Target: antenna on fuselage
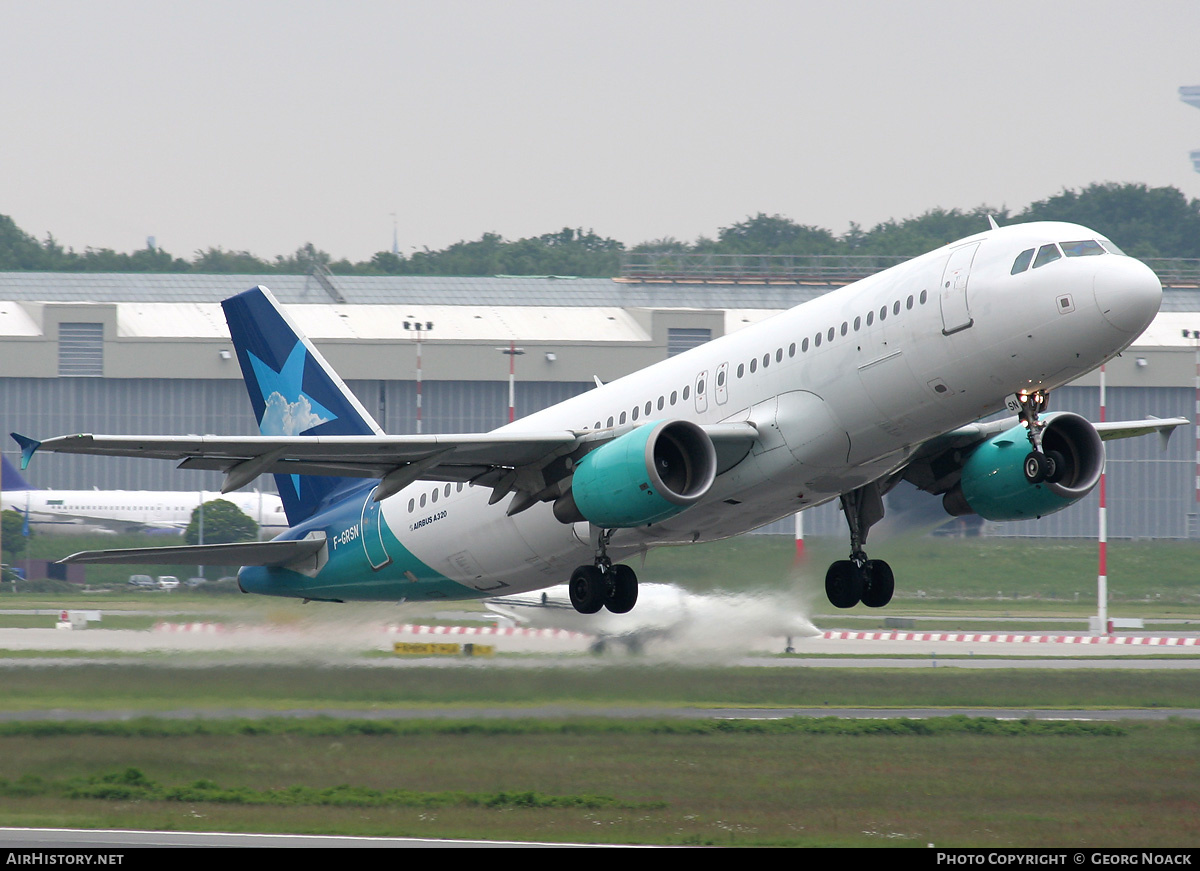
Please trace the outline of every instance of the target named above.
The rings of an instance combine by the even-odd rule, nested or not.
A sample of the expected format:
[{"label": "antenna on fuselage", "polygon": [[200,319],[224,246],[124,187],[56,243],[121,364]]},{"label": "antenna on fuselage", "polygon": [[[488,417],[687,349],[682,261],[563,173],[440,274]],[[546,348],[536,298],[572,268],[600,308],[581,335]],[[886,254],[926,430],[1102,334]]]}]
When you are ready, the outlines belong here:
[{"label": "antenna on fuselage", "polygon": [[991,229],[994,230],[999,229],[999,226],[993,215],[988,215],[988,219]]}]

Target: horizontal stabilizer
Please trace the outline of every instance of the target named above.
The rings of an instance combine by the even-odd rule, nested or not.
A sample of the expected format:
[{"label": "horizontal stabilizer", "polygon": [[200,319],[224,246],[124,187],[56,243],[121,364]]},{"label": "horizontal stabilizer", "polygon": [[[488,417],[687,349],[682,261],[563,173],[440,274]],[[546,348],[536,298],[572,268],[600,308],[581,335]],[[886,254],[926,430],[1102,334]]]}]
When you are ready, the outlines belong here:
[{"label": "horizontal stabilizer", "polygon": [[291,540],[226,544],[212,544],[102,550],[80,552],[61,559],[58,563],[173,565],[186,564],[235,566],[277,566],[288,565],[313,556],[326,544],[323,537]]}]

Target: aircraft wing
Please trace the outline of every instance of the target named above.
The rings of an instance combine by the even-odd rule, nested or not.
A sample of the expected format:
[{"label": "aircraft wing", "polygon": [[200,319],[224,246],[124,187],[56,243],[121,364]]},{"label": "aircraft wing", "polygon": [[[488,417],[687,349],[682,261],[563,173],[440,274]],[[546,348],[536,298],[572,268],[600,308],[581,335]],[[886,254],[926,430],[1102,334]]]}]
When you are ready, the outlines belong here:
[{"label": "aircraft wing", "polygon": [[1101,422],[1093,424],[1103,440],[1121,439],[1146,435],[1156,431],[1161,438],[1164,446],[1176,427],[1190,424],[1187,418],[1179,417],[1167,419],[1150,418],[1145,420],[1133,421]]},{"label": "aircraft wing", "polygon": [[[180,467],[224,472],[223,492],[235,491],[262,474],[324,475],[381,479],[375,498],[383,499],[418,479],[472,483],[493,488],[492,503],[515,490],[524,495],[520,508],[554,496],[553,486],[571,474],[567,457],[580,455],[637,427],[592,431],[508,432],[432,435],[299,436],[295,437],[251,436],[140,436],[77,434],[39,441],[13,433],[22,450],[24,468],[35,451],[178,460]],[[704,426],[717,451],[719,472],[732,467],[746,455],[759,433],[751,422]]]},{"label": "aircraft wing", "polygon": [[[961,466],[957,456],[971,450],[977,445],[1018,425],[1020,418],[1013,416],[986,422],[976,422],[950,431],[927,441],[918,448],[906,466],[902,468],[884,488],[885,492],[902,478],[914,484],[920,489],[936,494],[943,493],[957,481]],[[1148,418],[1143,420],[1091,423],[1103,441],[1121,439],[1158,433],[1164,446],[1175,428],[1191,423],[1187,418]]]},{"label": "aircraft wing", "polygon": [[296,540],[218,544],[187,545],[163,547],[116,549],[80,552],[61,559],[59,563],[175,565],[184,564],[211,565],[259,565],[264,566],[293,565],[315,556],[325,544],[324,535]]}]

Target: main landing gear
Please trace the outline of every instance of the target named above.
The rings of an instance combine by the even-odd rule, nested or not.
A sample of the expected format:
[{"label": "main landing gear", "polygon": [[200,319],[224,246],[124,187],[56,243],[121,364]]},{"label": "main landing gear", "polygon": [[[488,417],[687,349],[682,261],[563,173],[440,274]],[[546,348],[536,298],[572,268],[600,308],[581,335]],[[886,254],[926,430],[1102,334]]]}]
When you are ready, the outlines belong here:
[{"label": "main landing gear", "polygon": [[875,482],[841,496],[841,504],[849,526],[851,538],[851,552],[849,560],[838,560],[831,564],[826,575],[826,593],[830,603],[839,608],[850,608],[861,602],[869,607],[880,608],[890,603],[894,590],[894,575],[886,561],[869,559],[863,549],[869,528],[883,517],[884,509],[879,484]]},{"label": "main landing gear", "polygon": [[1055,450],[1045,450],[1043,446],[1043,436],[1046,424],[1039,419],[1039,414],[1048,406],[1048,394],[1042,391],[1036,391],[1029,393],[1023,392],[1011,395],[1006,401],[1006,405],[1018,414],[1020,421],[1026,428],[1032,451],[1026,456],[1023,465],[1025,477],[1032,485],[1044,482],[1054,483],[1060,479],[1066,468],[1064,455]]},{"label": "main landing gear", "polygon": [[579,613],[590,614],[598,612],[602,607],[619,614],[629,612],[636,603],[638,595],[638,581],[635,571],[628,566],[620,564],[614,565],[607,556],[606,551],[612,530],[601,531],[597,539],[597,555],[593,565],[582,565],[575,569],[569,581],[569,594],[572,605]]}]

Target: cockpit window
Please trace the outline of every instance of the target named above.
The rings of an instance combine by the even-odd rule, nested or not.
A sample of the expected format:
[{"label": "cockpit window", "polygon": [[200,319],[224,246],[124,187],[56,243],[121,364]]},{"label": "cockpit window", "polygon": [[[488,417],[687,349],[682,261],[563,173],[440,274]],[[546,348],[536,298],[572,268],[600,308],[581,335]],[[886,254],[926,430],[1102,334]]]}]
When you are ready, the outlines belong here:
[{"label": "cockpit window", "polygon": [[1031,248],[1020,253],[1015,260],[1010,273],[1014,275],[1024,271],[1028,268],[1034,254],[1035,249]]},{"label": "cockpit window", "polygon": [[1038,268],[1061,258],[1061,255],[1056,245],[1052,244],[1042,245],[1038,252],[1033,265],[1034,269]]},{"label": "cockpit window", "polygon": [[1110,253],[1118,255],[1126,256],[1124,251],[1122,250],[1108,239],[1101,238],[1100,241],[1104,248],[1106,248]]},{"label": "cockpit window", "polygon": [[1082,241],[1073,241],[1061,243],[1061,247],[1067,257],[1095,256],[1106,253],[1103,247],[1095,240],[1084,240]]}]

